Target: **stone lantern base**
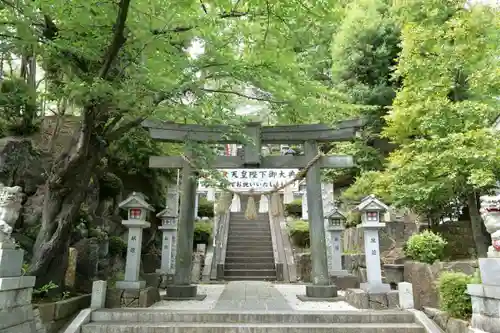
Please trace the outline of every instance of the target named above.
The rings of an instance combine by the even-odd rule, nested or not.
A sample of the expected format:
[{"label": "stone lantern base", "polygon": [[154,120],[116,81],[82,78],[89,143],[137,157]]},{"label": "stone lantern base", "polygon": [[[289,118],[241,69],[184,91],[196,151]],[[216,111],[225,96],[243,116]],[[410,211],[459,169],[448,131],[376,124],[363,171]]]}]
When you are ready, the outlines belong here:
[{"label": "stone lantern base", "polygon": [[472,284],[468,285],[468,293],[471,297],[473,313],[471,321],[471,328],[480,330],[491,333],[500,333],[500,258],[480,258],[479,263],[481,274],[482,284]]}]

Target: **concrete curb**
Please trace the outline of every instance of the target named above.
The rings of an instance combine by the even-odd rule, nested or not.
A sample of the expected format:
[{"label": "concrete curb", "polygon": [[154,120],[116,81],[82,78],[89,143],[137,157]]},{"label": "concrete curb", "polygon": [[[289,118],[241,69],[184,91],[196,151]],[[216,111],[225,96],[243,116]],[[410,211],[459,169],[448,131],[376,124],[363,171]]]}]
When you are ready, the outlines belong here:
[{"label": "concrete curb", "polygon": [[93,310],[93,309],[88,308],[80,311],[80,312],[75,318],[67,327],[64,331],[63,333],[81,333],[81,329],[83,325],[89,323],[91,318],[91,314]]},{"label": "concrete curb", "polygon": [[415,315],[415,319],[417,323],[423,326],[427,333],[444,333],[444,331],[433,321],[429,318],[427,316],[424,312],[417,310],[413,309],[409,309],[406,311],[409,311]]}]

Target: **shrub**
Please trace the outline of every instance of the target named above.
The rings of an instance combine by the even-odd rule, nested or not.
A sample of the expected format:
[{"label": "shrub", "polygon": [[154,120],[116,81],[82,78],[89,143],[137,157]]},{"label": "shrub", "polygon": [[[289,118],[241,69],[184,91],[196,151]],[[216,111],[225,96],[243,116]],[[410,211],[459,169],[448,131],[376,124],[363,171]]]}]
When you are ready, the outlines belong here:
[{"label": "shrub", "polygon": [[473,277],[460,272],[443,272],[438,281],[438,288],[440,299],[440,308],[448,313],[450,316],[466,320],[470,318],[472,311],[471,297],[466,293],[467,285],[473,282]]},{"label": "shrub", "polygon": [[309,223],[305,221],[299,220],[293,222],[289,224],[289,234],[294,245],[301,248],[306,248],[310,246]]},{"label": "shrub", "polygon": [[434,263],[437,260],[441,260],[444,255],[444,249],[447,243],[440,235],[432,232],[433,231],[426,230],[424,232],[412,235],[408,240],[405,247],[405,254],[410,258],[414,260],[430,264]]},{"label": "shrub", "polygon": [[117,236],[113,236],[109,238],[109,254],[112,256],[125,256],[127,249],[127,244],[121,237]]},{"label": "shrub", "polygon": [[213,231],[213,226],[212,222],[204,221],[199,221],[195,223],[193,246],[196,248],[197,243],[198,244],[204,244],[208,245],[210,239]]},{"label": "shrub", "polygon": [[199,199],[198,206],[198,216],[200,217],[204,217],[213,218],[214,216],[214,202],[209,202],[206,198],[202,197]]},{"label": "shrub", "polygon": [[285,205],[285,212],[287,216],[292,216],[299,217],[299,219],[302,215],[302,201],[301,199],[297,199]]}]

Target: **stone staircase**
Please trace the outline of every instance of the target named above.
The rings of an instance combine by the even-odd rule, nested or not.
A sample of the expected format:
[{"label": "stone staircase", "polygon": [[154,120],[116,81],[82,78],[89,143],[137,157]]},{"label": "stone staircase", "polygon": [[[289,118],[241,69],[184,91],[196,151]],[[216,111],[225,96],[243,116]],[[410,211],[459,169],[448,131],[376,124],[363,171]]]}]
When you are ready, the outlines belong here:
[{"label": "stone staircase", "polygon": [[128,309],[112,309],[98,310],[92,313],[90,322],[82,327],[81,333],[215,333],[229,332],[234,333],[374,333],[425,333],[426,331],[421,325],[417,324],[413,313],[401,311],[377,311],[315,312],[274,312],[270,311],[260,312],[180,311],[147,308],[147,309],[130,308]]},{"label": "stone staircase", "polygon": [[258,214],[257,220],[247,220],[243,213],[231,213],[230,217],[224,269],[224,279],[228,281],[243,280],[252,280],[273,281],[277,280],[274,260],[272,239],[268,214]]}]

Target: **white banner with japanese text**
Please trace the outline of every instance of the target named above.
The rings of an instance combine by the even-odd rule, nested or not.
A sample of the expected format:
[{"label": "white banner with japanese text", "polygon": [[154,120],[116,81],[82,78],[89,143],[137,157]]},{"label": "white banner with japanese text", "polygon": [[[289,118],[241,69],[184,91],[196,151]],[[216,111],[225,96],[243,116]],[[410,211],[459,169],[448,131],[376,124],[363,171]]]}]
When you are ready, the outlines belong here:
[{"label": "white banner with japanese text", "polygon": [[[294,179],[299,170],[297,169],[221,169],[220,171],[223,176],[230,184],[229,188],[234,191],[248,191],[252,189],[256,191],[267,191],[272,189],[277,186],[280,186]],[[200,180],[198,190],[203,192],[207,188],[203,180]],[[290,185],[293,192],[298,190],[298,180]]]}]

